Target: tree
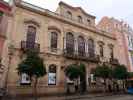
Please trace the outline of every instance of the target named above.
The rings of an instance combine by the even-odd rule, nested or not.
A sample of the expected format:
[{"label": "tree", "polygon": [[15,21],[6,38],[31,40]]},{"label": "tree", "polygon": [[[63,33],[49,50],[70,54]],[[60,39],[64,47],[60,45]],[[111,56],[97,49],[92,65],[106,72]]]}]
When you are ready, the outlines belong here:
[{"label": "tree", "polygon": [[106,64],[101,64],[103,65],[99,65],[95,68],[94,72],[94,76],[101,78],[104,80],[104,85],[106,90],[106,79],[110,78],[111,76],[112,71],[110,67]]},{"label": "tree", "polygon": [[129,80],[131,78],[133,78],[133,72],[128,72],[128,76]]},{"label": "tree", "polygon": [[70,65],[66,68],[65,73],[68,78],[72,80],[76,79],[80,76],[81,72],[76,64],[72,64]]},{"label": "tree", "polygon": [[123,90],[125,87],[125,81],[128,77],[127,67],[126,69],[125,65],[120,65],[120,64],[116,66],[115,67],[113,70],[113,78],[118,80],[122,80],[123,82]]},{"label": "tree", "polygon": [[[66,75],[69,79],[74,81],[75,80],[78,85],[77,81],[78,83],[78,78],[80,78],[80,81],[81,85],[80,83],[81,91],[82,92],[84,92],[86,89],[86,83],[85,79],[86,81],[85,74],[85,68],[84,64],[76,65],[78,64],[73,64],[69,65],[66,69],[65,72]],[[75,85],[75,88],[77,91],[76,86],[77,88],[79,87]]]},{"label": "tree", "polygon": [[17,70],[18,70],[18,74],[21,75],[23,73],[24,73],[30,76],[30,77],[35,79],[33,89],[34,87],[34,92],[35,100],[37,100],[37,88],[38,78],[42,77],[46,74],[46,70],[44,64],[43,63],[43,59],[39,57],[39,53],[32,50],[28,50],[26,54],[27,54],[26,58],[19,64]]},{"label": "tree", "polygon": [[[80,75],[80,71],[78,67],[78,65],[74,64],[72,64],[66,67],[68,68],[65,69],[65,73],[66,75],[69,79],[74,81],[76,79],[77,80],[78,79]],[[67,84],[67,93],[70,93],[69,86],[69,84]],[[77,91],[78,90],[78,86],[75,86],[75,90]]]}]

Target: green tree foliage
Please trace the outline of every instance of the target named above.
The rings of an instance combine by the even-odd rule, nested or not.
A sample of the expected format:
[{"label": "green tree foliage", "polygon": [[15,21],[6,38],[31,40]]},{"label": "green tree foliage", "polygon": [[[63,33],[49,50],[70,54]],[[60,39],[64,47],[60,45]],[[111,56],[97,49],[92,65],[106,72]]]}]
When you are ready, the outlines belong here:
[{"label": "green tree foliage", "polygon": [[80,76],[81,72],[76,64],[72,64],[68,66],[65,71],[66,76],[67,76],[72,80],[76,79]]},{"label": "green tree foliage", "polygon": [[127,79],[128,75],[127,68],[123,65],[119,65],[115,66],[115,68],[113,70],[113,78],[116,79],[122,80]]},{"label": "green tree foliage", "polygon": [[128,72],[128,78],[133,78],[133,72]]},{"label": "green tree foliage", "polygon": [[72,64],[68,66],[65,71],[66,76],[71,80],[78,80],[76,79],[80,78],[80,82],[81,92],[84,92],[86,89],[86,79],[85,74],[86,76],[85,72],[85,68],[84,64],[76,65],[78,64]]},{"label": "green tree foliage", "polygon": [[120,64],[116,66],[115,67],[113,70],[113,78],[118,80],[122,80],[123,82],[123,89],[125,92],[126,80],[127,79],[129,74],[128,75],[127,67],[126,69],[125,65],[120,65]]},{"label": "green tree foliage", "polygon": [[97,77],[102,78],[104,81],[104,92],[105,92],[107,88],[106,83],[106,79],[109,79],[111,76],[112,71],[110,67],[106,64],[101,64],[103,65],[99,65],[95,68],[94,72],[94,76]]},{"label": "green tree foliage", "polygon": [[[20,76],[23,72],[24,73],[28,74],[32,79],[32,76],[35,80],[34,85],[34,89],[35,95],[37,95],[37,91],[36,87],[37,89],[38,78],[42,77],[46,74],[46,70],[44,64],[43,65],[43,60],[44,59],[40,58],[39,53],[32,50],[28,50],[30,51],[27,51],[27,54],[25,59],[19,64],[17,69]],[[37,99],[36,97],[35,100]]]},{"label": "green tree foliage", "polygon": [[103,65],[98,65],[95,70],[94,73],[95,76],[98,77],[105,79],[110,78],[112,71],[110,67],[108,65],[102,64]]}]

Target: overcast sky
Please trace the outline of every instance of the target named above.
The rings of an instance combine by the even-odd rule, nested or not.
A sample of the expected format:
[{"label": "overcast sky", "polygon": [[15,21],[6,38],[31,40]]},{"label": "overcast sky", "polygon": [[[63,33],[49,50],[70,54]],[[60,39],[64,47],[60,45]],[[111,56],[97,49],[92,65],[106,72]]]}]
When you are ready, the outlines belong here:
[{"label": "overcast sky", "polygon": [[[22,0],[30,3],[31,3],[44,8],[48,9],[52,11],[55,11],[57,7],[59,2],[62,1],[63,1],[69,4],[70,5],[75,6],[79,6],[81,7],[88,13],[96,16],[96,20],[97,22],[104,16],[114,17],[121,20],[122,19],[126,21],[133,27],[133,0]],[[7,1],[9,0],[5,0]]]}]

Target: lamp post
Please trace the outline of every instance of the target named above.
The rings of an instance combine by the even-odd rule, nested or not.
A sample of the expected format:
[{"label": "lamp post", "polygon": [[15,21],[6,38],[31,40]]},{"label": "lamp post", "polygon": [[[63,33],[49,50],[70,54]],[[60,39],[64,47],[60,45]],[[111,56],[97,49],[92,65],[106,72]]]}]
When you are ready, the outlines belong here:
[{"label": "lamp post", "polygon": [[14,50],[14,46],[13,45],[9,45],[8,50],[8,55],[9,59],[8,60],[8,64],[5,78],[5,89],[7,93],[7,89],[8,79],[9,73],[11,62]]}]

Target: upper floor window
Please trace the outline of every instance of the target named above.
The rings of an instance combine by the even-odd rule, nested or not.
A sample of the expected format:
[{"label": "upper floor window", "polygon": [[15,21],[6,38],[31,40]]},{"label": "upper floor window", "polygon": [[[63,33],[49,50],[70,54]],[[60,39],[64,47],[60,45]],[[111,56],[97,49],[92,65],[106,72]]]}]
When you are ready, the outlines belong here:
[{"label": "upper floor window", "polygon": [[51,50],[53,50],[57,49],[58,41],[58,33],[56,32],[51,32]]},{"label": "upper floor window", "polygon": [[35,41],[36,37],[36,27],[32,26],[28,26],[27,35],[27,45],[26,43],[27,48],[32,48],[30,49],[34,48]]},{"label": "upper floor window", "polygon": [[110,48],[110,56],[113,60],[114,57],[113,50],[113,48]]},{"label": "upper floor window", "polygon": [[114,54],[113,45],[111,44],[109,45],[110,51],[110,58],[113,59],[114,58]]},{"label": "upper floor window", "polygon": [[94,45],[94,41],[91,39],[89,39],[88,42],[88,52],[90,57],[93,57],[95,53],[95,49],[94,51],[95,48]]},{"label": "upper floor window", "polygon": [[85,54],[85,39],[81,36],[79,36],[78,39],[78,55],[80,56],[84,56]]},{"label": "upper floor window", "polygon": [[48,85],[56,85],[56,65],[53,65],[53,64],[49,66],[48,73]]},{"label": "upper floor window", "polygon": [[103,49],[103,45],[99,45],[100,52],[100,56],[103,57],[104,55]]},{"label": "upper floor window", "polygon": [[87,24],[90,25],[91,25],[91,20],[89,19],[87,19]]},{"label": "upper floor window", "polygon": [[74,53],[74,37],[72,33],[68,32],[66,35],[66,47],[67,53],[72,54]]},{"label": "upper floor window", "polygon": [[102,41],[98,41],[99,47],[99,53],[100,57],[104,57],[104,43]]},{"label": "upper floor window", "polygon": [[78,22],[82,23],[82,17],[80,16],[78,16]]},{"label": "upper floor window", "polygon": [[72,13],[70,11],[66,11],[68,12],[65,14],[67,14],[67,18],[72,19]]}]

